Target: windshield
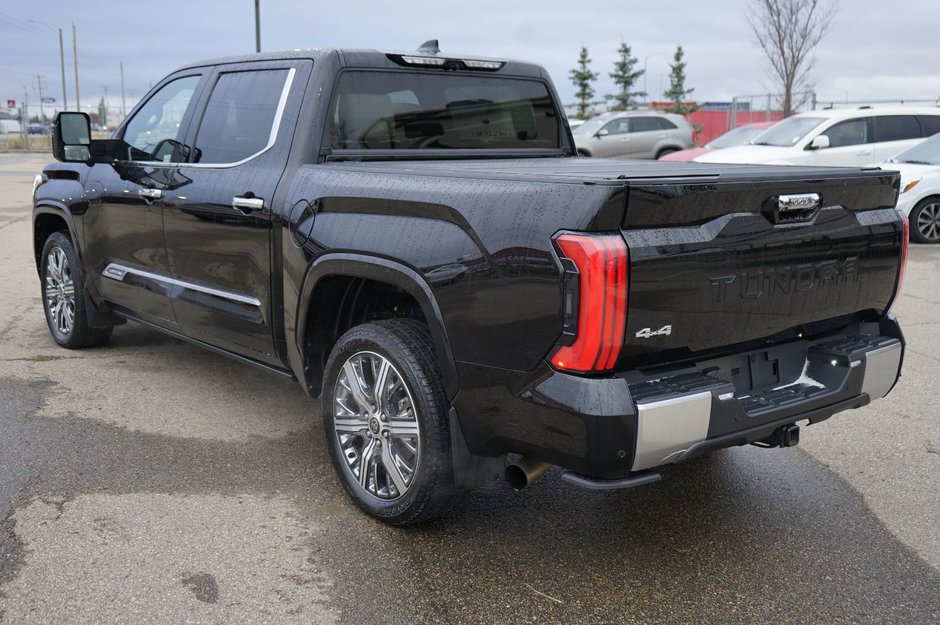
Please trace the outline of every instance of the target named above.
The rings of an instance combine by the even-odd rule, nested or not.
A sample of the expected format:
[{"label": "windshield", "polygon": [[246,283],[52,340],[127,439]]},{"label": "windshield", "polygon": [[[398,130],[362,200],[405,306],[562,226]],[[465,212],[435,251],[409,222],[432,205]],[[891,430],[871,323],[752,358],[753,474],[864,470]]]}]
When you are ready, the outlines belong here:
[{"label": "windshield", "polygon": [[797,116],[786,119],[778,123],[761,135],[758,139],[753,142],[754,145],[762,145],[784,147],[789,147],[794,145],[804,138],[811,131],[824,122],[826,118],[810,117],[801,117]]},{"label": "windshield", "polygon": [[461,149],[558,149],[560,145],[559,118],[545,82],[536,80],[421,72],[346,71],[339,76],[336,90],[337,94],[331,115],[331,147],[335,149],[376,150]]},{"label": "windshield", "polygon": [[932,165],[940,165],[940,134],[936,134],[920,143],[914,147],[899,154],[890,160],[897,163],[906,163]]},{"label": "windshield", "polygon": [[711,149],[721,149],[750,143],[752,139],[764,132],[768,128],[760,127],[739,127],[725,133],[706,145],[705,147]]},{"label": "windshield", "polygon": [[609,119],[593,118],[572,129],[572,133],[577,135],[581,134],[588,135],[592,135],[605,125]]}]

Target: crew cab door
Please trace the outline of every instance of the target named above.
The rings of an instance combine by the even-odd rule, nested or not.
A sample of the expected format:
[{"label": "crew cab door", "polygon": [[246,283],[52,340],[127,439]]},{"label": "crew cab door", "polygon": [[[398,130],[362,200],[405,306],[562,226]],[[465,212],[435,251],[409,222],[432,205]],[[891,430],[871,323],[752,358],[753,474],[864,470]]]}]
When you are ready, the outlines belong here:
[{"label": "crew cab door", "polygon": [[287,163],[295,121],[305,80],[297,80],[300,69],[309,74],[310,61],[287,61],[280,63],[238,64],[218,67],[211,76],[187,139],[191,159],[180,167],[180,174],[192,182],[187,188],[165,194],[164,229],[170,269],[176,285],[172,299],[174,312],[184,334],[194,338],[269,364],[282,364],[275,351],[275,314],[279,314],[272,292],[272,246],[277,188]]},{"label": "crew cab door", "polygon": [[172,192],[184,193],[188,180],[179,176],[177,161],[186,157],[180,148],[205,78],[205,71],[192,70],[169,76],[158,86],[118,129],[115,137],[124,141],[113,164],[99,163],[92,166],[85,177],[85,193],[87,207],[83,221],[83,230],[88,279],[94,284],[99,294],[116,308],[148,322],[173,330],[178,328],[170,301],[170,269],[163,236],[163,203],[165,194]]}]

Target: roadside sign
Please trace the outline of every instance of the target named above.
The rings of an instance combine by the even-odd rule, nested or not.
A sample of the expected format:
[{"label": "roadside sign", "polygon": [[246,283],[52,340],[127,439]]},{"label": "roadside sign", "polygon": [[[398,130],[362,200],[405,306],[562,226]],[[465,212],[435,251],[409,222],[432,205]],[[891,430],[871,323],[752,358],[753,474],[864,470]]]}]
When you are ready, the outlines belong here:
[{"label": "roadside sign", "polygon": [[42,99],[42,103],[45,103],[52,104],[56,102],[56,99],[52,97],[43,97]]},{"label": "roadside sign", "polygon": [[16,108],[16,101],[12,99],[8,99],[6,102],[7,106],[7,108]]}]

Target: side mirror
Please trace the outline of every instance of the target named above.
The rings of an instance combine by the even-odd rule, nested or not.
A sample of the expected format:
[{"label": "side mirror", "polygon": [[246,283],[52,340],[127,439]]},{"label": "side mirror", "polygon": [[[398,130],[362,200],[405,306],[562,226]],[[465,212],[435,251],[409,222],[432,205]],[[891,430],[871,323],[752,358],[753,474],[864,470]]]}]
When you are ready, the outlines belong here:
[{"label": "side mirror", "polygon": [[595,136],[599,137],[603,137],[609,135],[609,131],[605,129],[602,129],[597,132]]},{"label": "side mirror", "polygon": [[809,149],[815,150],[829,148],[830,146],[830,140],[828,136],[824,134],[822,134],[815,137],[809,145]]},{"label": "side mirror", "polygon": [[79,112],[61,112],[56,115],[53,128],[52,147],[53,156],[57,160],[63,162],[77,162],[86,163],[91,160],[91,137],[90,120],[87,114]]}]

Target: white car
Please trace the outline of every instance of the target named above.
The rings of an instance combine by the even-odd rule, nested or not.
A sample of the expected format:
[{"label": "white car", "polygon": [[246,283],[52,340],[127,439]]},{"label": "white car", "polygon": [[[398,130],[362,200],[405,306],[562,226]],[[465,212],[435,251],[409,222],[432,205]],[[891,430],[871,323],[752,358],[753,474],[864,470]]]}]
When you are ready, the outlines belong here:
[{"label": "white car", "polygon": [[896,107],[883,108],[839,109],[818,110],[795,115],[780,122],[755,139],[750,145],[729,148],[705,154],[693,160],[700,162],[841,166],[864,166],[887,159],[915,145],[927,137],[940,132],[940,107]]},{"label": "white car", "polygon": [[911,240],[922,243],[940,243],[940,133],[881,164],[884,170],[895,170],[901,172],[900,193],[897,206],[909,219]]}]

